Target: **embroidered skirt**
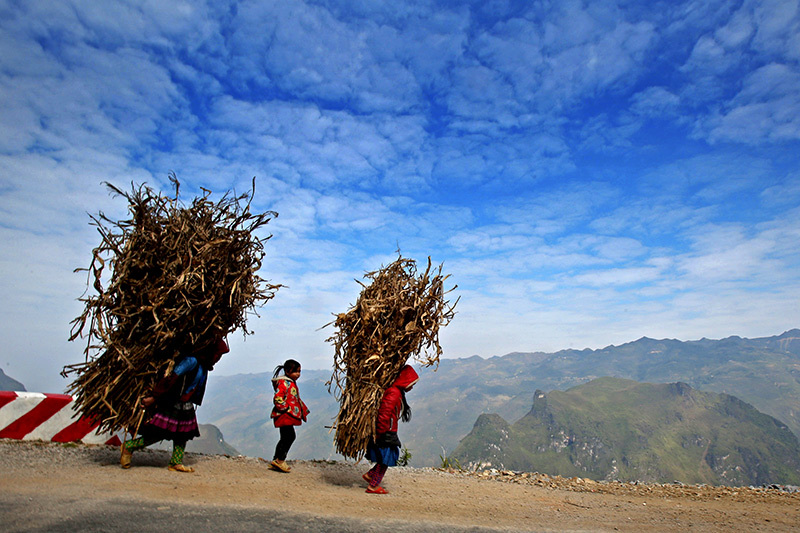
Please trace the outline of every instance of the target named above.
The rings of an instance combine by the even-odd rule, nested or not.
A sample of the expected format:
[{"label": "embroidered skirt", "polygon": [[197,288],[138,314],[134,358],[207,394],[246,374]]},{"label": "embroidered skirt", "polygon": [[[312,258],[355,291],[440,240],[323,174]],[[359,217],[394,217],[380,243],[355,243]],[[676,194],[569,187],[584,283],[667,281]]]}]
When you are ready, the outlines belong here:
[{"label": "embroidered skirt", "polygon": [[159,409],[141,430],[142,436],[149,440],[158,440],[187,441],[200,436],[194,406],[191,402],[177,402],[170,407]]}]

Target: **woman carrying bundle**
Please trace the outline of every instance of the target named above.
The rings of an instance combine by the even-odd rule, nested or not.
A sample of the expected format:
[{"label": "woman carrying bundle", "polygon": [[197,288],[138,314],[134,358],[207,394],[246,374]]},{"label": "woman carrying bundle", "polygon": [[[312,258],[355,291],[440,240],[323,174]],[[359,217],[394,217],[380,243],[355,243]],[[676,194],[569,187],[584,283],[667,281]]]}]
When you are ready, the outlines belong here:
[{"label": "woman carrying bundle", "polygon": [[401,444],[397,434],[399,419],[407,423],[411,418],[411,410],[405,398],[405,393],[411,390],[420,377],[410,365],[405,365],[401,370],[399,376],[392,385],[385,390],[378,412],[376,424],[376,438],[367,446],[366,459],[376,463],[369,471],[362,476],[369,485],[365,492],[373,494],[385,494],[389,493],[380,484],[388,467],[397,465]]},{"label": "woman carrying bundle", "polygon": [[194,469],[183,464],[185,448],[188,441],[200,435],[196,418],[194,405],[201,405],[205,390],[208,374],[223,355],[230,350],[223,337],[219,336],[216,340],[199,351],[184,357],[176,364],[171,373],[158,381],[150,393],[142,401],[142,406],[155,412],[141,430],[141,436],[122,443],[120,463],[123,469],[130,468],[132,453],[161,440],[171,440],[173,444],[173,451],[168,467],[169,471],[191,473]]}]

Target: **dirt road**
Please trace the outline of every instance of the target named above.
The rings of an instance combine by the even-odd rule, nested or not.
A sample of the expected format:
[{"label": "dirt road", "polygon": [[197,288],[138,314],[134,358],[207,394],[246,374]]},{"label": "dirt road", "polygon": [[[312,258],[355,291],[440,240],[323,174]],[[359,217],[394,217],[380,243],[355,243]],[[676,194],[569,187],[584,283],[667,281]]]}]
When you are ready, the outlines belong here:
[{"label": "dirt road", "polygon": [[[538,475],[462,475],[430,469],[390,468],[384,483],[390,495],[366,495],[361,475],[368,467],[364,464],[298,461],[289,475],[272,471],[258,458],[188,455],[186,463],[196,468],[195,474],[180,474],[167,471],[168,453],[148,450],[135,453],[131,470],[118,468],[118,450],[108,447],[0,440],[0,520],[5,531],[81,530],[81,522],[91,530],[118,530],[119,523],[100,517],[114,509],[127,513],[131,504],[149,512],[121,519],[131,531],[178,531],[197,523],[201,530],[211,530],[215,519],[232,530],[251,531],[322,529],[341,531],[483,531],[487,529],[518,531],[797,531],[800,527],[800,494],[772,490],[593,483],[587,480],[554,478]],[[49,510],[35,508],[48,502]]]}]

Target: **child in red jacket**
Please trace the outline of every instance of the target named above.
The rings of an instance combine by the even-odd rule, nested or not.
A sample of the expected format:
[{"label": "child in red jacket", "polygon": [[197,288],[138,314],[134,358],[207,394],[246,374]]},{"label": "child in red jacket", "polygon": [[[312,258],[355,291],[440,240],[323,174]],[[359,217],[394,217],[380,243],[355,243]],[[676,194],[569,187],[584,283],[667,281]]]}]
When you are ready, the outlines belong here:
[{"label": "child in red jacket", "polygon": [[405,393],[411,390],[419,378],[415,370],[410,365],[405,365],[394,383],[384,391],[376,422],[376,439],[368,445],[366,455],[367,459],[376,463],[371,470],[362,476],[368,483],[367,493],[378,494],[388,494],[380,484],[388,467],[397,465],[401,444],[397,434],[399,419],[407,423],[411,418],[411,410],[405,398]]},{"label": "child in red jacket", "polygon": [[[305,421],[309,411],[304,402],[300,399],[296,381],[301,375],[301,364],[291,358],[282,365],[276,367],[272,380],[273,387],[275,391],[274,400],[274,407],[271,414],[275,427],[279,428],[280,438],[276,446],[274,457],[270,465],[273,469],[287,473],[292,469],[286,464],[285,460],[289,450],[296,437],[294,426],[299,426]],[[283,376],[279,374],[283,371]]]}]

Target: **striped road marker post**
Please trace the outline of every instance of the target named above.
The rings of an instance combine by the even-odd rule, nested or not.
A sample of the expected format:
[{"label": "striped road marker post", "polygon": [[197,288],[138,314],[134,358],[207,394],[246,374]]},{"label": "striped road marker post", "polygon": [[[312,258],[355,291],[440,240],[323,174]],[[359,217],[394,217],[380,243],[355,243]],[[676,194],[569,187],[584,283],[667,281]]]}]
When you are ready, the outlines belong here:
[{"label": "striped road marker post", "polygon": [[105,444],[119,446],[122,442],[119,434],[105,433],[98,433],[97,428],[100,423],[81,416],[74,409],[74,400],[70,395],[45,393],[0,391],[0,438],[23,440],[39,440],[57,442],[73,442],[78,441],[88,444]]}]

